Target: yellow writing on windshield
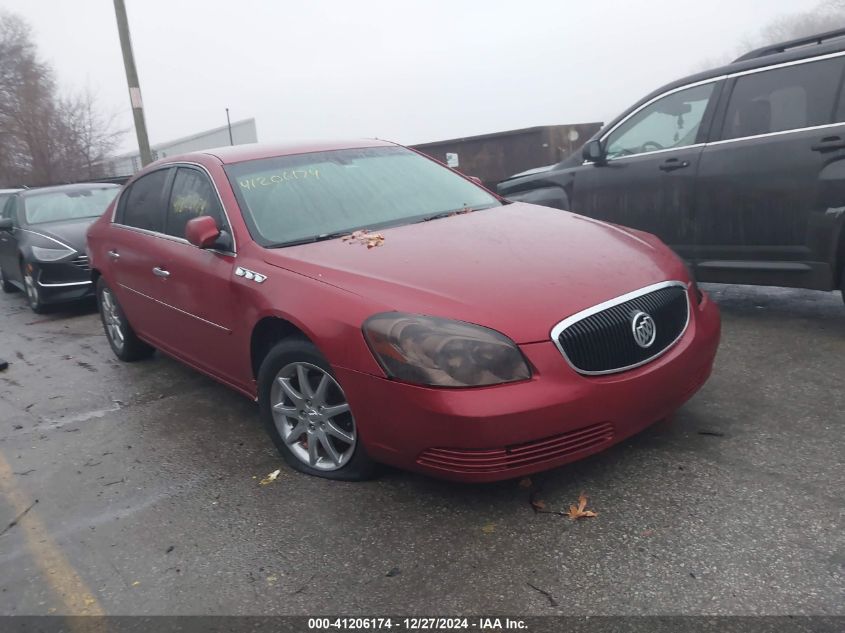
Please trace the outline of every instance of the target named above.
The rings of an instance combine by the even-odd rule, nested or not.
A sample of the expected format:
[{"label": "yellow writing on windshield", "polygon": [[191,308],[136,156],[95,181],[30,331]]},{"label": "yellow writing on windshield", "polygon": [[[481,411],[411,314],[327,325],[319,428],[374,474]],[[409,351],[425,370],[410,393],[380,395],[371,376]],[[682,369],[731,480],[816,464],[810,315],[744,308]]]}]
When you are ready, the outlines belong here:
[{"label": "yellow writing on windshield", "polygon": [[239,184],[242,189],[250,190],[262,187],[274,186],[289,181],[309,179],[320,179],[320,174],[318,169],[299,169],[295,170],[288,170],[267,176],[257,176],[246,179],[240,179]]}]

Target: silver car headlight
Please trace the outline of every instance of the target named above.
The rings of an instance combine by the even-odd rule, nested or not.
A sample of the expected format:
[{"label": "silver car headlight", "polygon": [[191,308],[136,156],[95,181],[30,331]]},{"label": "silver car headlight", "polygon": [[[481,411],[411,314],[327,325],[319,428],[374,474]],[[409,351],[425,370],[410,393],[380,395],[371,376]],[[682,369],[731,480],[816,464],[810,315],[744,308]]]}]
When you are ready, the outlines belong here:
[{"label": "silver car headlight", "polygon": [[56,248],[45,248],[36,246],[32,246],[31,249],[36,260],[43,262],[52,262],[60,260],[72,255],[76,252],[72,249],[64,247]]},{"label": "silver car headlight", "polygon": [[420,315],[392,312],[374,315],[364,323],[363,330],[370,349],[389,377],[416,384],[443,387],[468,387],[492,385],[528,379],[532,376],[527,362],[514,342],[495,330],[464,322]]}]

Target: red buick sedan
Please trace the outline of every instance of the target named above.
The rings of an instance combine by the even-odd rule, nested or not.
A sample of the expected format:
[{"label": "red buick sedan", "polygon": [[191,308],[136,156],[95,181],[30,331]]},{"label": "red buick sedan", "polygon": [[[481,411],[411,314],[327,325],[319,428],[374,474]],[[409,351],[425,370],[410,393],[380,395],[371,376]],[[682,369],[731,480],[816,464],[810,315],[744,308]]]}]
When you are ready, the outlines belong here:
[{"label": "red buick sedan", "polygon": [[695,285],[683,263],[654,236],[557,210],[501,199],[467,178],[414,151],[385,141],[276,146],[240,146],[163,159],[136,175],[88,233],[89,251],[105,333],[115,354],[125,362],[144,358],[157,349],[259,402],[261,420],[287,463],[300,471],[329,478],[353,480],[369,477],[378,462],[463,481],[490,481],[527,475],[596,453],[669,415],[694,394],[709,376],[721,333],[717,307]]}]

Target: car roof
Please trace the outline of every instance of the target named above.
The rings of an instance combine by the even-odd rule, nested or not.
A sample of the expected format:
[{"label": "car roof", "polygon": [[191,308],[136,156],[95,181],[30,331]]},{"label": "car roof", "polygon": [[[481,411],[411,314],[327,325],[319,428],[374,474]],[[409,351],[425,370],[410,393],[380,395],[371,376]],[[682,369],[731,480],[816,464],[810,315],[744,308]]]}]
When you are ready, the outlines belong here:
[{"label": "car roof", "polygon": [[91,182],[89,183],[80,183],[42,187],[23,190],[17,192],[20,196],[25,197],[46,193],[56,193],[88,190],[98,188],[119,188],[119,185],[108,183]]},{"label": "car roof", "polygon": [[253,160],[316,152],[373,147],[398,146],[394,143],[378,139],[354,139],[348,140],[303,141],[275,144],[245,144],[220,147],[177,155],[169,156],[156,162],[156,164],[163,164],[188,160],[204,155],[212,156],[224,164],[230,164]]}]

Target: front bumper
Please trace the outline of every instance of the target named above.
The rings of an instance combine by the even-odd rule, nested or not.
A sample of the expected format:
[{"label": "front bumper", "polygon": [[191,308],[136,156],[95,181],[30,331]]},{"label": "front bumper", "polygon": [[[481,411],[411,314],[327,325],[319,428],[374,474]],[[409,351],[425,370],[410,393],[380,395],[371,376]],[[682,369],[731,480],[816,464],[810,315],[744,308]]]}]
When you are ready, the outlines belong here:
[{"label": "front bumper", "polygon": [[358,430],[370,456],[378,461],[440,477],[469,482],[492,481],[520,477],[578,460],[623,440],[675,411],[704,384],[711,372],[720,337],[720,320],[717,306],[705,295],[700,304],[691,306],[690,323],[684,336],[664,355],[641,367],[617,374],[589,377],[578,374],[569,366],[551,340],[519,346],[534,368],[533,378],[519,383],[472,389],[438,389],[415,386],[341,368],[335,370],[355,413]]},{"label": "front bumper", "polygon": [[67,262],[59,262],[57,263],[45,263],[31,264],[41,300],[44,304],[54,304],[74,301],[95,295],[95,289],[90,274],[90,269],[79,263]]}]

